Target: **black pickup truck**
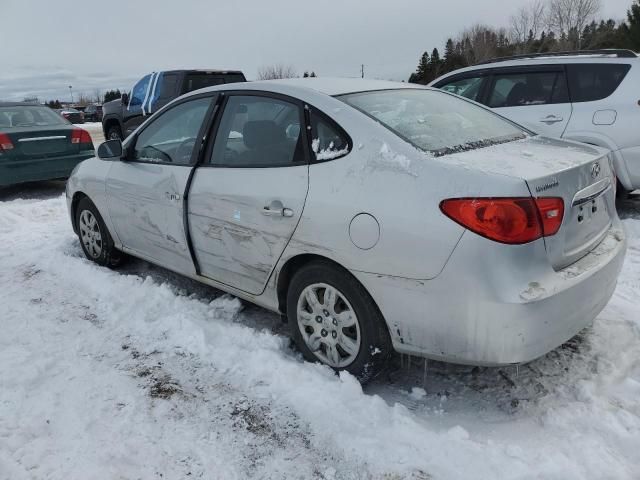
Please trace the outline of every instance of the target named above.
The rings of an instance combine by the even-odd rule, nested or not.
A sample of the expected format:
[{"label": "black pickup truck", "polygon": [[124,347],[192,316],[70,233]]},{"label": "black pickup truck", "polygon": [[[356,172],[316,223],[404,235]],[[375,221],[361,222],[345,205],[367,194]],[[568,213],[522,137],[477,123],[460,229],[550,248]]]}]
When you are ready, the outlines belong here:
[{"label": "black pickup truck", "polygon": [[104,103],[103,110],[102,126],[106,139],[123,139],[136,129],[150,115],[174,99],[190,91],[221,84],[241,82],[247,81],[242,71],[204,70],[173,70],[150,73],[139,80],[128,94],[125,94],[119,99]]}]

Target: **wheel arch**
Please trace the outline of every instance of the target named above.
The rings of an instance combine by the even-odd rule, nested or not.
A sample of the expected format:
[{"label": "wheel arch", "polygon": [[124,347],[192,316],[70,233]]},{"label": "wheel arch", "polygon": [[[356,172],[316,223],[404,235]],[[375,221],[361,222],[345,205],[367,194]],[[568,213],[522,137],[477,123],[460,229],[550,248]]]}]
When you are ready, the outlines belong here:
[{"label": "wheel arch", "polygon": [[113,116],[109,117],[103,118],[102,122],[103,128],[103,133],[106,139],[106,136],[107,138],[109,128],[115,125],[116,126],[120,129],[120,130],[122,134],[122,124],[119,118],[115,116]]},{"label": "wheel arch", "polygon": [[73,194],[70,211],[72,223],[73,230],[77,235],[78,231],[76,221],[76,210],[80,201],[84,198],[89,198],[83,191],[78,191]]},{"label": "wheel arch", "polygon": [[280,269],[276,279],[276,288],[279,312],[286,317],[287,311],[287,293],[291,280],[297,271],[303,267],[313,262],[321,262],[332,266],[357,281],[367,293],[371,299],[375,308],[377,309],[383,319],[387,329],[388,335],[392,338],[388,322],[382,313],[382,311],[366,286],[346,268],[331,258],[322,255],[310,253],[302,253],[294,256],[288,259]]}]

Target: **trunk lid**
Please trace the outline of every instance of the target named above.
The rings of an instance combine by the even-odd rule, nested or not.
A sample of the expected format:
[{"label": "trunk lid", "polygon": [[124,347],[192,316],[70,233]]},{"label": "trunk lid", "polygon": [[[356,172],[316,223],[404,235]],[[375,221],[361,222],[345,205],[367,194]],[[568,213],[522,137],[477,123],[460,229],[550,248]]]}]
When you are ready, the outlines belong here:
[{"label": "trunk lid", "polygon": [[59,127],[25,127],[18,129],[13,129],[6,133],[13,144],[14,148],[7,152],[9,156],[16,158],[33,159],[52,158],[62,156],[66,156],[79,153],[80,149],[80,145],[71,143],[71,138],[72,126],[61,126]]},{"label": "trunk lid", "polygon": [[[602,149],[578,143],[537,136],[521,140],[462,153],[444,156],[442,160],[493,173],[506,175],[523,179],[534,198],[561,197],[564,202],[564,214],[561,227],[555,235],[544,237],[548,258],[554,269],[559,270],[577,261],[594,248],[604,237],[616,215],[613,171],[607,152]],[[501,196],[497,191],[494,196]]]}]

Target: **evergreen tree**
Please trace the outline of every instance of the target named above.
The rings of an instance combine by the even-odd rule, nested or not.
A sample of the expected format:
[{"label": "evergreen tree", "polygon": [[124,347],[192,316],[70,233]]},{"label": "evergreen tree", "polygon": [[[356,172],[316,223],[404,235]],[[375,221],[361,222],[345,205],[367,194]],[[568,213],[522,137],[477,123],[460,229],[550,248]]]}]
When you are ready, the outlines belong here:
[{"label": "evergreen tree", "polygon": [[626,30],[627,46],[637,52],[640,51],[640,0],[635,0],[627,13],[628,26]]},{"label": "evergreen tree", "polygon": [[311,78],[313,78],[317,77],[316,73],[313,71],[312,71],[310,75]]},{"label": "evergreen tree", "polygon": [[307,78],[309,77],[309,73],[306,71],[304,71],[303,76],[303,78]]}]

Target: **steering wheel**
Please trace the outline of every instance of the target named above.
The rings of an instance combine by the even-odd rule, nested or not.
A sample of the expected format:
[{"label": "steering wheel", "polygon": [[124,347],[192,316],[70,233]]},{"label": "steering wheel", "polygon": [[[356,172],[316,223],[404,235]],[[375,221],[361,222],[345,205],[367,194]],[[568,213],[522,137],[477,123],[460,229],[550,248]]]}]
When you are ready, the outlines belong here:
[{"label": "steering wheel", "polygon": [[176,161],[183,163],[190,163],[192,153],[195,146],[195,138],[188,138],[180,143],[175,152]]}]

